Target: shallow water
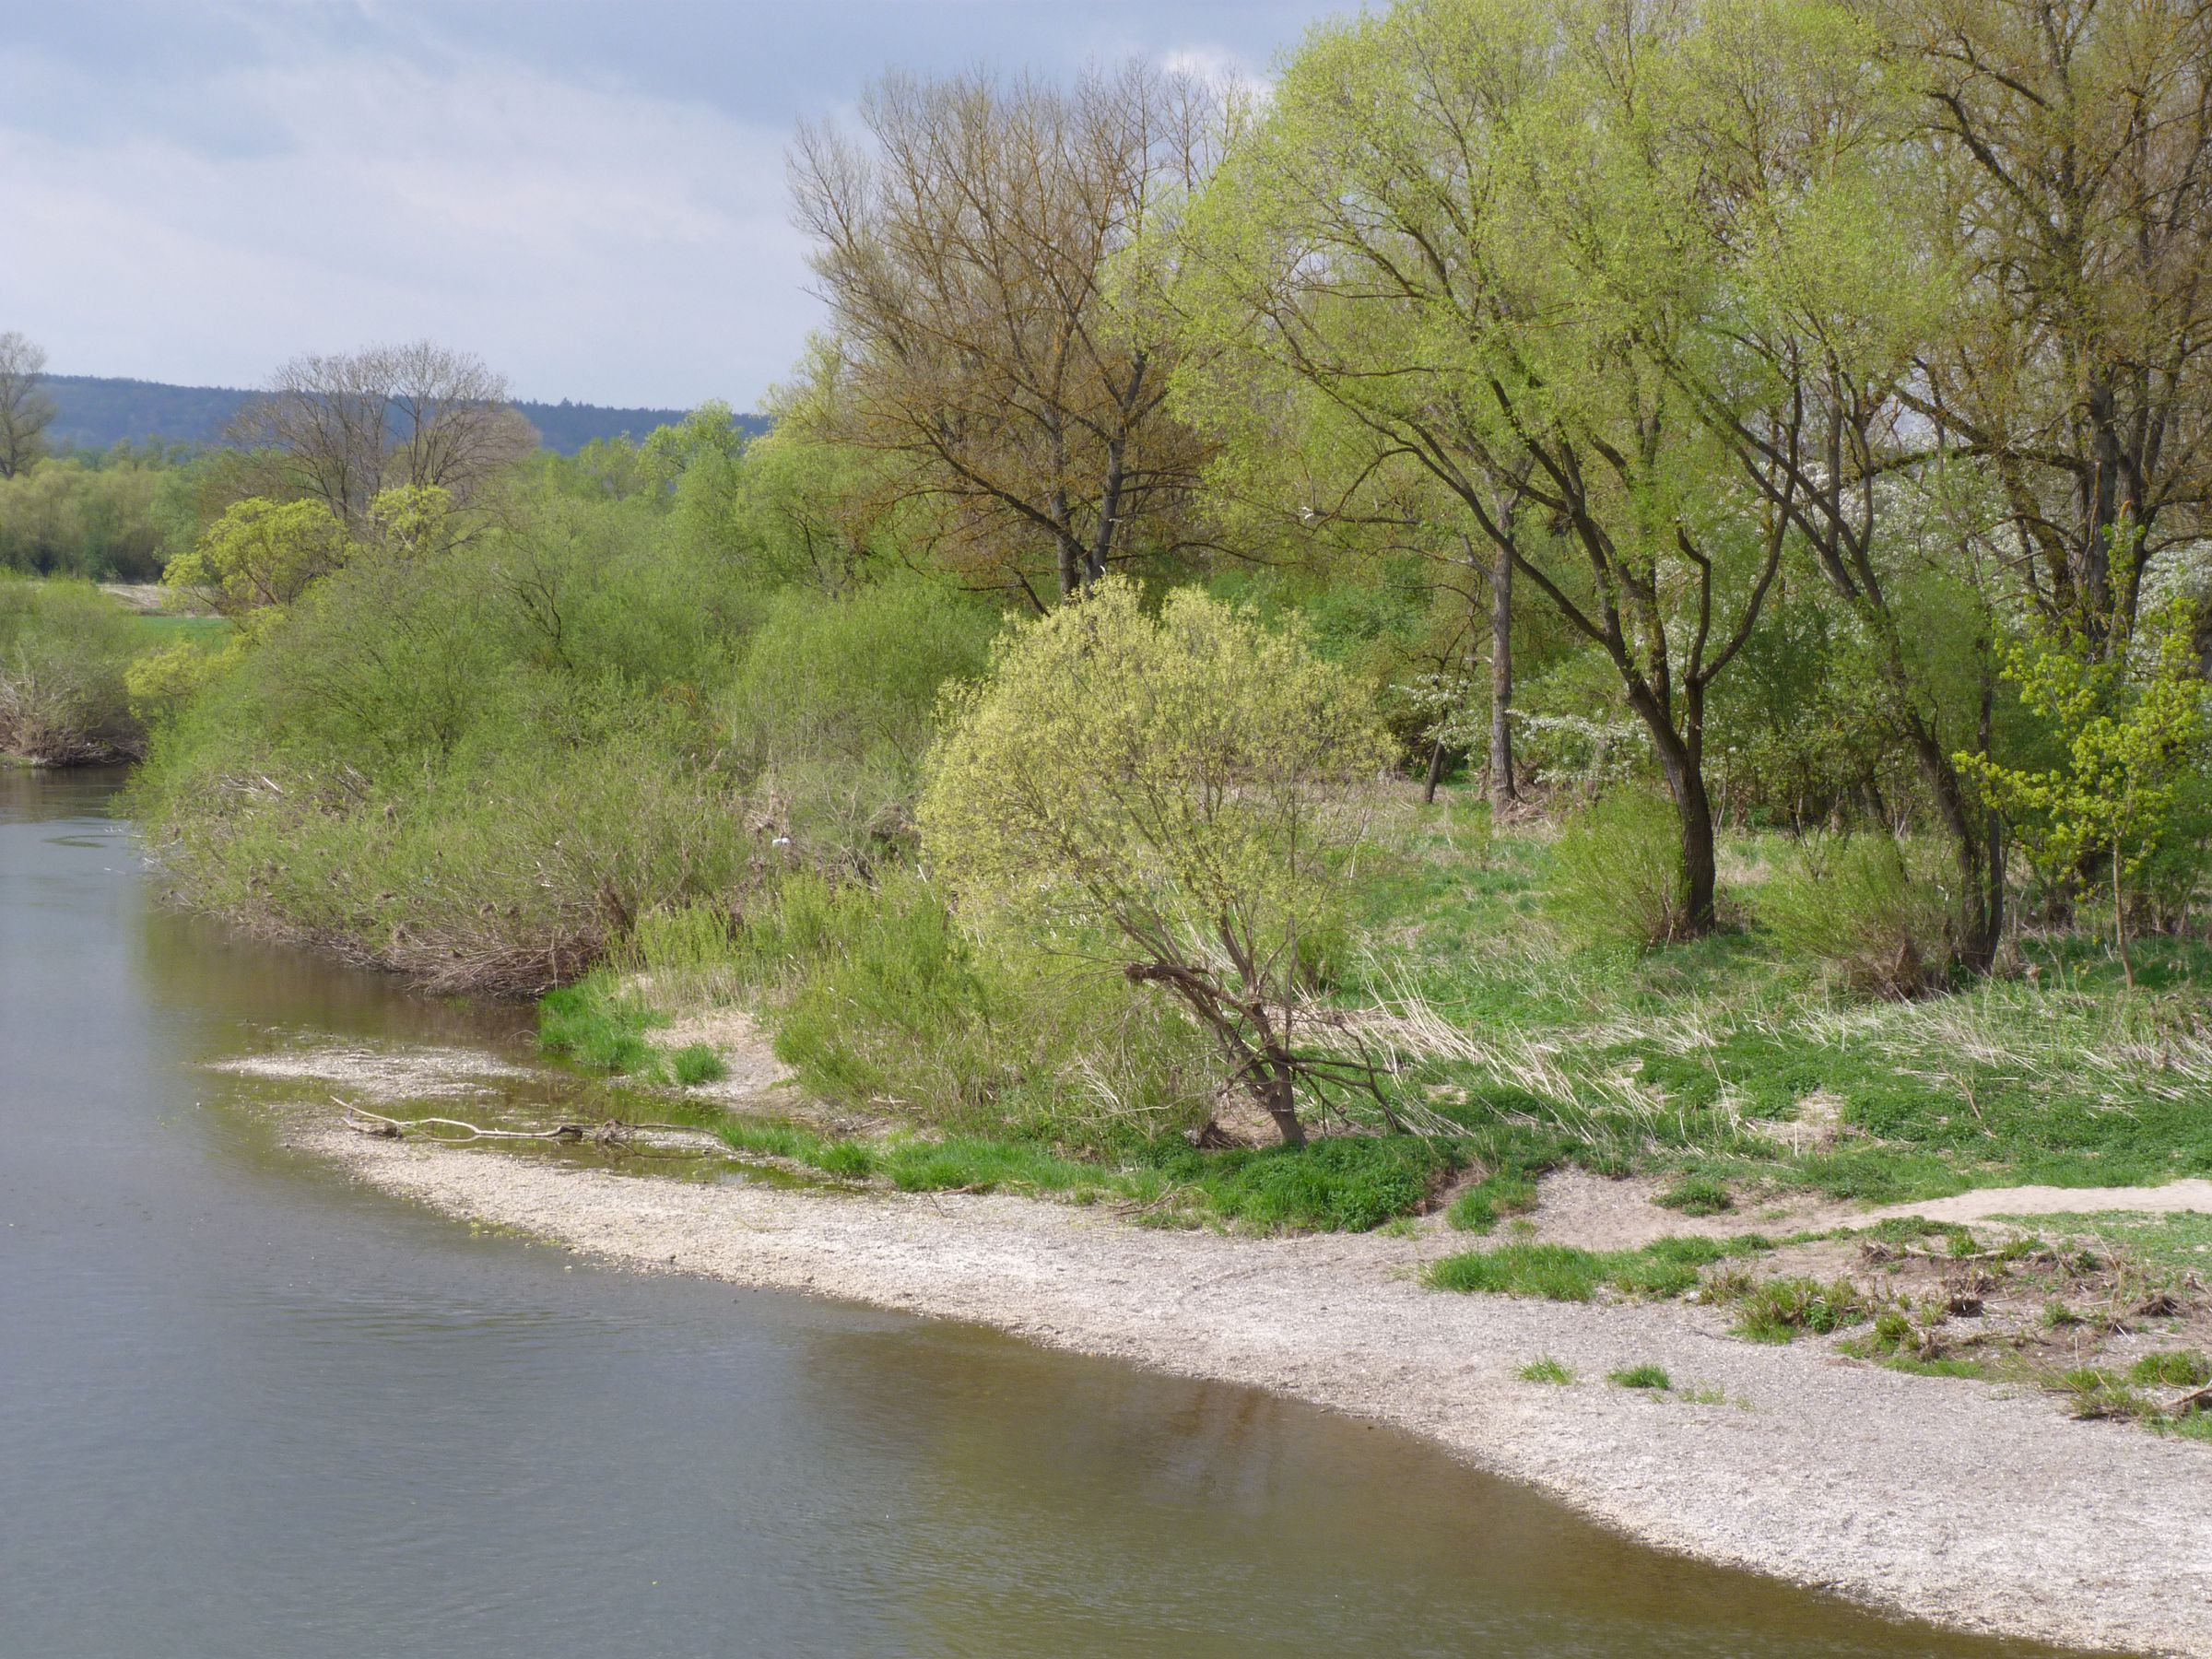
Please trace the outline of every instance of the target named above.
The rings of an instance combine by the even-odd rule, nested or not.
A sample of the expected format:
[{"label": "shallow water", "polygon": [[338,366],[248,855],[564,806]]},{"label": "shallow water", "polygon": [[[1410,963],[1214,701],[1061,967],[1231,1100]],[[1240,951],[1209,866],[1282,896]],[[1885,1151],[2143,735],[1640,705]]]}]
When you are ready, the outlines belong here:
[{"label": "shallow water", "polygon": [[520,1055],[527,1018],[516,1010],[437,1003],[302,953],[249,943],[152,904],[130,839],[106,813],[112,779],[0,771],[0,1659],[262,1655],[1275,1655],[1688,1656],[2023,1655],[2046,1652],[1881,1620],[1818,1595],[1641,1549],[1406,1437],[1235,1387],[1191,1382],[1034,1349],[987,1331],[687,1280],[631,1278],[369,1194],[276,1144],[266,1085],[205,1069],[212,1062],[310,1040],[483,1043]]}]

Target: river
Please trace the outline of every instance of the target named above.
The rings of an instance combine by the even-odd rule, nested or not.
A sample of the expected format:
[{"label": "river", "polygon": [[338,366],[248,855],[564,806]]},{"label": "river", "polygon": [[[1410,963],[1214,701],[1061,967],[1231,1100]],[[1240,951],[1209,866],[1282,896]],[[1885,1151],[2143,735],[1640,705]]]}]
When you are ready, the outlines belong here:
[{"label": "river", "polygon": [[6,1659],[241,1659],[250,1655],[676,1659],[679,1655],[1273,1655],[1688,1656],[2025,1655],[2046,1652],[1883,1620],[1814,1594],[1648,1551],[1408,1437],[1268,1396],[1035,1349],[988,1331],[678,1278],[636,1278],[412,1209],[283,1148],[266,1099],[207,1065],[312,1034],[347,1041],[470,1042],[522,1056],[525,1012],[421,999],[382,977],[236,936],[154,903],[128,829],[109,815],[113,778],[0,770],[0,1655]]}]

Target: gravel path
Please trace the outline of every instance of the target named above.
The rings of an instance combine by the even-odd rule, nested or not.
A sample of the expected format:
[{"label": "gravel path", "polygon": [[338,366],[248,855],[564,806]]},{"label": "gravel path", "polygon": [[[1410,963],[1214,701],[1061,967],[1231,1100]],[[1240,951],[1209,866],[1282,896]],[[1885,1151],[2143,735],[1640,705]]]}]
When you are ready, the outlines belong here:
[{"label": "gravel path", "polygon": [[[1095,1212],[1013,1198],[853,1195],[669,1182],[554,1162],[374,1141],[318,1128],[301,1138],[372,1184],[452,1214],[524,1230],[624,1266],[697,1274],[993,1324],[1050,1345],[1278,1391],[1429,1434],[1474,1464],[1533,1483],[1655,1545],[1833,1589],[1912,1616],[2085,1646],[2212,1656],[2212,1449],[2115,1424],[2074,1422],[2044,1396],[1900,1374],[1849,1360],[1811,1341],[1771,1348],[1727,1338],[1712,1314],[1679,1305],[1588,1306],[1434,1293],[1414,1281],[1419,1263],[1452,1247],[1437,1236],[1255,1239],[1137,1229]],[[1723,1391],[1728,1404],[1700,1405],[1608,1387],[1606,1371],[1647,1360],[1665,1366],[1678,1387]],[[1515,1368],[1547,1354],[1577,1373],[1571,1388],[1519,1382]]]}]

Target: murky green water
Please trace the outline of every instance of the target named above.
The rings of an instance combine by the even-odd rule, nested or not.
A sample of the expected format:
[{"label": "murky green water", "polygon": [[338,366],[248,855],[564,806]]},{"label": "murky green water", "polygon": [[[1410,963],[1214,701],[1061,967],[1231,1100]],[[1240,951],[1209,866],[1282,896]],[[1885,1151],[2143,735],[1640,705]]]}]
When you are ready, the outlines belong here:
[{"label": "murky green water", "polygon": [[681,1280],[636,1280],[450,1223],[359,1188],[276,1147],[253,1092],[203,1063],[305,1038],[514,1043],[524,1023],[514,1011],[441,1005],[299,953],[252,945],[149,904],[129,838],[104,812],[112,781],[0,771],[0,1657],[313,1656],[1074,1655],[2019,1655],[2042,1650],[1970,1641],[1876,1619],[1819,1597],[1639,1549],[1407,1438],[1232,1387],[1198,1384],[1041,1352],[987,1332]]}]

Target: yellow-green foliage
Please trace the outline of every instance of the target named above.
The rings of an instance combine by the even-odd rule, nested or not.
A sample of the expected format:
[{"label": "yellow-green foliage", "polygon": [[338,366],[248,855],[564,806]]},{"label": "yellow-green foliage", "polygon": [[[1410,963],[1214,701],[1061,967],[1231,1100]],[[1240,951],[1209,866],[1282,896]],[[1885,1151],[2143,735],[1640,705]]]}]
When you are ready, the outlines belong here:
[{"label": "yellow-green foliage", "polygon": [[2205,732],[2204,690],[2192,651],[2192,607],[2178,600],[2137,625],[2143,660],[2131,665],[2125,641],[2097,649],[2077,632],[2045,633],[2009,653],[2004,673],[2018,686],[2023,705],[2053,725],[2065,751],[2058,764],[2042,769],[2000,765],[1984,755],[1962,754],[1957,759],[2018,828],[2023,846],[2044,877],[2063,886],[2093,856],[2112,853],[2125,877],[2133,877],[2156,850],[2175,808],[2194,750]]},{"label": "yellow-green foliage", "polygon": [[985,681],[955,688],[946,700],[946,735],[932,758],[919,814],[925,851],[937,875],[971,903],[1011,909],[1061,929],[1117,928],[1147,957],[1231,955],[1254,976],[1277,971],[1300,935],[1322,924],[1330,907],[1326,874],[1332,858],[1364,833],[1366,789],[1394,756],[1369,699],[1350,678],[1315,659],[1299,641],[1191,589],[1171,594],[1157,617],[1145,613],[1134,584],[1110,580],[1087,598],[1008,634]]},{"label": "yellow-green foliage", "polygon": [[1627,944],[1639,950],[1683,936],[1688,923],[1680,837],[1671,806],[1655,793],[1633,787],[1615,791],[1565,820],[1554,849],[1556,874],[1549,907],[1557,925],[1580,943]]},{"label": "yellow-green foliage", "polygon": [[[2011,823],[2038,873],[2057,890],[2070,891],[2091,861],[2109,856],[2115,939],[2129,982],[2126,885],[2138,877],[2169,838],[2206,728],[2204,685],[2194,651],[2194,606],[2178,596],[2099,641],[2076,625],[2042,630],[2007,653],[2004,670],[2027,709],[2048,724],[2063,750],[2057,764],[2043,768],[2002,765],[1986,754],[1959,754],[1956,761]],[[2124,522],[2114,531],[2114,563],[2125,573],[2139,554],[2140,532]]]},{"label": "yellow-green foliage", "polygon": [[341,566],[351,549],[344,525],[319,501],[281,502],[255,498],[235,503],[190,548],[171,560],[163,576],[164,585],[202,598],[221,615],[236,618],[258,609],[291,604],[313,580]]},{"label": "yellow-green foliage", "polygon": [[1365,690],[1288,636],[1192,588],[1171,594],[1158,616],[1146,614],[1133,584],[1110,580],[1086,597],[1007,635],[988,678],[948,694],[919,811],[925,856],[954,891],[977,909],[1027,919],[1048,946],[1088,955],[1117,935],[1137,977],[1162,982],[1205,1022],[1288,1143],[1302,1138],[1290,1096],[1294,1082],[1318,1080],[1317,1061],[1296,1049],[1292,1010],[1300,943],[1326,931],[1335,899],[1328,877],[1336,859],[1364,834],[1373,782],[1394,752]]}]

